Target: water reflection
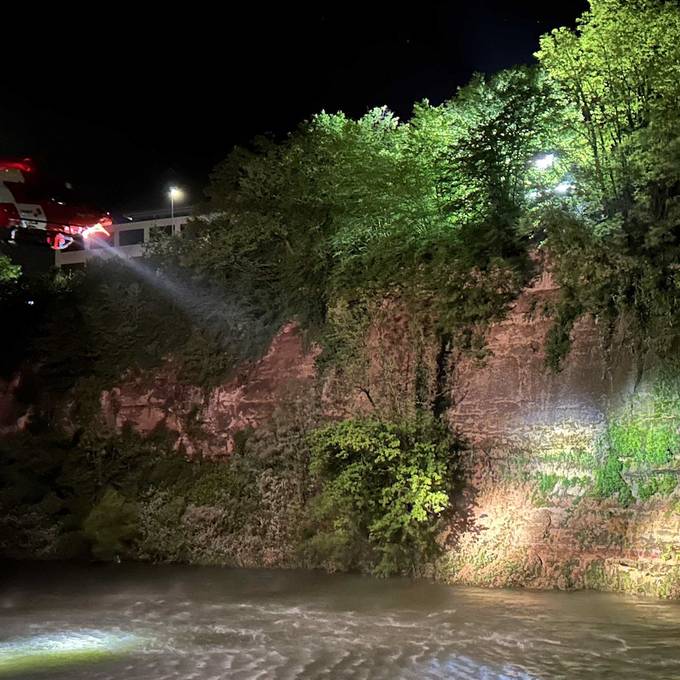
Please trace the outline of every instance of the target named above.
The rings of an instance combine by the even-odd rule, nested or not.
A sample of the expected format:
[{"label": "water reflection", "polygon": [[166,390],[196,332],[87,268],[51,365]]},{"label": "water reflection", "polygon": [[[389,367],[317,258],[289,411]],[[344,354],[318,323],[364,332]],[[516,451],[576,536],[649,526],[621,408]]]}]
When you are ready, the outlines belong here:
[{"label": "water reflection", "polygon": [[0,677],[8,677],[43,668],[72,667],[73,665],[89,663],[115,657],[121,657],[135,649],[141,647],[141,642],[137,636],[117,631],[85,630],[72,630],[51,634],[45,634],[0,642]]},{"label": "water reflection", "polygon": [[[356,576],[329,576],[313,573],[233,570],[183,567],[53,565],[47,578],[41,565],[22,566],[2,575],[0,598],[0,677],[3,662],[28,642],[38,652],[11,677],[59,679],[130,680],[249,678],[431,678],[551,680],[555,678],[680,678],[680,608],[677,604],[590,593],[535,593],[455,588],[400,579],[382,581]],[[68,659],[68,665],[48,663],[38,640],[67,640],[78,649],[88,645],[116,653]]]}]

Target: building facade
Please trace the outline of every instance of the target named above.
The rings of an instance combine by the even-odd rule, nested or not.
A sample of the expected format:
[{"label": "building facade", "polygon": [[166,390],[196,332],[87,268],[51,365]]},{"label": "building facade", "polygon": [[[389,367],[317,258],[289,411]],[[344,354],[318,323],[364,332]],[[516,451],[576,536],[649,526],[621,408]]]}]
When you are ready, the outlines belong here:
[{"label": "building facade", "polygon": [[171,235],[179,234],[190,217],[186,216],[179,216],[128,222],[112,225],[108,229],[111,235],[107,238],[94,238],[84,241],[84,249],[72,249],[55,252],[55,266],[62,268],[77,268],[83,266],[92,258],[122,256],[130,258],[143,256],[145,245],[150,243],[153,239],[164,234]]}]

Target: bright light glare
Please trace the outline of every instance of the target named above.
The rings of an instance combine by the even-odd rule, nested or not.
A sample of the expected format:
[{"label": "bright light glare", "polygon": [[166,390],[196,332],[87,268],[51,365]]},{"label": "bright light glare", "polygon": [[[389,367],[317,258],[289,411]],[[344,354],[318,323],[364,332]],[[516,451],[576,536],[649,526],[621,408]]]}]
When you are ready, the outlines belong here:
[{"label": "bright light glare", "polygon": [[554,192],[561,195],[567,194],[574,186],[568,181],[564,181],[555,186]]},{"label": "bright light glare", "polygon": [[179,188],[174,186],[169,188],[168,196],[174,201],[178,201],[182,199],[185,193]]},{"label": "bright light glare", "polygon": [[82,232],[82,236],[86,239],[95,234],[103,234],[109,237],[110,233],[106,230],[102,224],[99,222],[87,228]]},{"label": "bright light glare", "polygon": [[546,170],[550,168],[555,164],[556,158],[555,154],[543,154],[534,159],[533,164],[535,168],[542,171]]},{"label": "bright light glare", "polygon": [[96,630],[77,631],[49,634],[9,641],[0,643],[0,677],[14,675],[19,672],[43,669],[47,666],[63,666],[90,661],[96,661],[121,654],[141,646],[142,642],[136,635]]}]

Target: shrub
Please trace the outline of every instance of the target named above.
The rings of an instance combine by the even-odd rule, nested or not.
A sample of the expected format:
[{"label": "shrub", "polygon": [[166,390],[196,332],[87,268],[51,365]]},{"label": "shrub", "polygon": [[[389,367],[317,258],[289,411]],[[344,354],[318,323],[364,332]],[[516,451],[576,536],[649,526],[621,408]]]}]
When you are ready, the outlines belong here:
[{"label": "shrub", "polygon": [[436,540],[443,514],[449,506],[449,495],[452,489],[456,464],[456,444],[444,429],[430,421],[418,420],[410,422],[388,423],[372,420],[348,420],[318,430],[311,437],[311,473],[319,485],[319,492],[311,502],[311,534],[306,543],[306,553],[311,562],[331,570],[359,568],[383,576],[400,573],[417,573],[423,565],[437,555],[440,548]]},{"label": "shrub", "polygon": [[99,559],[108,559],[117,558],[127,553],[130,541],[137,535],[137,511],[134,503],[129,501],[113,488],[108,488],[100,501],[90,512],[83,525],[85,536],[92,542],[92,554]]}]

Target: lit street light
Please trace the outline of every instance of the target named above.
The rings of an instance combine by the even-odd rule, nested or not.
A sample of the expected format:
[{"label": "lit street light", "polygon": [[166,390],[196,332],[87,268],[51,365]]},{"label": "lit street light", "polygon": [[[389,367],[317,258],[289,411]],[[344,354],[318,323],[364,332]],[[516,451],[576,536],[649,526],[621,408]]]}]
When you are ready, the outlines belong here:
[{"label": "lit street light", "polygon": [[171,204],[171,218],[175,219],[174,218],[174,206],[175,200],[179,201],[183,199],[184,193],[180,188],[174,186],[170,188],[168,194]]}]

